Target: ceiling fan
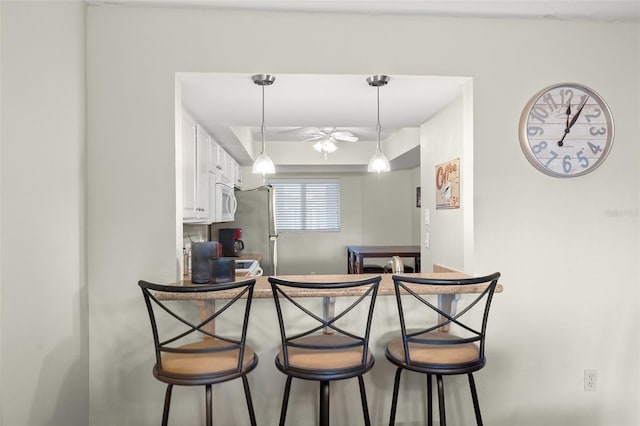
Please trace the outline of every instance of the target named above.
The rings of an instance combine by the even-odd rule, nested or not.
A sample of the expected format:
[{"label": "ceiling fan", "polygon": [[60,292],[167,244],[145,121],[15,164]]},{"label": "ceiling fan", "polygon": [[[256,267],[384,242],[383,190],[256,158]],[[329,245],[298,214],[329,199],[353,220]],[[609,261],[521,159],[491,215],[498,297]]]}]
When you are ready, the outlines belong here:
[{"label": "ceiling fan", "polygon": [[327,155],[337,150],[337,142],[357,142],[359,138],[349,131],[339,130],[334,127],[324,127],[320,128],[316,127],[306,127],[304,128],[298,128],[286,131],[285,133],[295,134],[305,138],[302,142],[317,141],[313,146],[316,151],[323,153],[325,159],[327,159]]}]

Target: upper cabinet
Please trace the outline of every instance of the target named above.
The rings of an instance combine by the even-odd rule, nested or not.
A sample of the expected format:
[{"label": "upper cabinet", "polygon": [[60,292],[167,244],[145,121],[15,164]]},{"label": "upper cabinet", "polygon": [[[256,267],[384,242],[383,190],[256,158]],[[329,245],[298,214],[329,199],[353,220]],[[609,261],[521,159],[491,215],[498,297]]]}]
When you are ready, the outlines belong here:
[{"label": "upper cabinet", "polygon": [[216,183],[225,183],[231,186],[240,187],[239,170],[238,163],[183,109],[181,123],[181,136],[183,172],[183,223],[210,223],[218,221],[216,214]]},{"label": "upper cabinet", "polygon": [[210,138],[187,113],[183,112],[181,121],[183,180],[183,222],[201,222],[206,220],[209,216],[209,190],[208,167],[209,145]]},{"label": "upper cabinet", "polygon": [[242,188],[242,175],[240,165],[234,160],[235,179],[234,184],[236,188]]}]

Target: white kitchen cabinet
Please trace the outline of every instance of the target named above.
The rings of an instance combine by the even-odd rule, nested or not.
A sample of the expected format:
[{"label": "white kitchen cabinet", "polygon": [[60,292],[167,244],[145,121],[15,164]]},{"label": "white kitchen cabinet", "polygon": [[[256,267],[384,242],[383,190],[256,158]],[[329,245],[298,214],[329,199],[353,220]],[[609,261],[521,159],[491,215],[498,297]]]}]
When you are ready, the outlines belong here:
[{"label": "white kitchen cabinet", "polygon": [[224,176],[224,181],[230,185],[234,185],[235,181],[235,160],[225,151],[223,172]]},{"label": "white kitchen cabinet", "polygon": [[183,183],[183,221],[190,221],[196,219],[196,173],[195,169],[196,161],[196,123],[190,116],[183,111],[182,115],[181,126],[182,165]]},{"label": "white kitchen cabinet", "polygon": [[209,138],[209,149],[208,168],[209,172],[213,173],[217,173],[218,157],[218,152],[219,146],[213,138]]},{"label": "white kitchen cabinet", "polygon": [[217,212],[216,205],[217,201],[216,190],[216,183],[217,178],[215,172],[210,169],[208,173],[209,191],[209,206],[207,223],[210,224],[217,221],[217,217],[216,216]]},{"label": "white kitchen cabinet", "polygon": [[235,171],[234,176],[235,174],[235,179],[234,184],[236,188],[241,189],[242,187],[242,174],[240,166],[237,162],[234,162],[234,167]]},{"label": "white kitchen cabinet", "polygon": [[[230,188],[233,194],[233,187],[240,188],[242,182],[239,165],[189,114],[183,111],[181,125],[183,165],[183,223],[210,223],[222,221],[222,216],[228,217],[224,221],[229,221],[228,215],[221,214],[221,210],[217,204],[224,198],[229,205],[227,198],[223,193],[226,188]],[[221,186],[216,184],[226,184]]]},{"label": "white kitchen cabinet", "polygon": [[224,149],[211,137],[209,157],[209,170],[215,174],[220,175],[223,173],[225,157],[224,158],[225,153]]},{"label": "white kitchen cabinet", "polygon": [[210,206],[209,169],[208,171],[210,137],[187,113],[183,111],[181,124],[183,173],[183,222],[190,223],[200,223],[205,222],[209,219]]},{"label": "white kitchen cabinet", "polygon": [[197,125],[196,136],[196,180],[197,184],[196,201],[196,216],[199,221],[206,221],[209,216],[209,200],[210,196],[209,177],[209,150],[211,138],[204,130],[201,126]]}]

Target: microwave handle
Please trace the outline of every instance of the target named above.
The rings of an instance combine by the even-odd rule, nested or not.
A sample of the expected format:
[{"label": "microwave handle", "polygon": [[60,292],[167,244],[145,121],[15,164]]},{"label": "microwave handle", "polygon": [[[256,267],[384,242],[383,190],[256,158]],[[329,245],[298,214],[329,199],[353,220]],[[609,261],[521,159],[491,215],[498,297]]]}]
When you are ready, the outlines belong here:
[{"label": "microwave handle", "polygon": [[230,206],[230,211],[232,215],[235,215],[237,208],[237,201],[235,196],[233,192],[232,191],[230,198],[229,196]]}]

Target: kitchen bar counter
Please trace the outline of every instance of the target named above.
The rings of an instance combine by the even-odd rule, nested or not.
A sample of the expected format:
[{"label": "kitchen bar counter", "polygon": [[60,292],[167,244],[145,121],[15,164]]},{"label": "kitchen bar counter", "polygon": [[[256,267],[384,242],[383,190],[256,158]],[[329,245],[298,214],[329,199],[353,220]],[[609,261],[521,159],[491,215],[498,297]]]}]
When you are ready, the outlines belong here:
[{"label": "kitchen bar counter", "polygon": [[[392,274],[337,274],[335,275],[303,275],[277,276],[281,279],[306,282],[331,281],[336,282],[353,281],[363,279],[378,275],[382,277],[378,292],[379,296],[395,295]],[[460,286],[456,285],[417,286],[415,291],[419,294],[432,294],[436,295],[472,293],[479,293],[485,288],[485,284]],[[341,296],[357,296],[361,294],[361,290],[357,289],[331,289],[324,292],[314,291],[312,295],[308,290],[298,289],[291,293],[294,297],[322,296],[326,297]],[[468,274],[452,271],[441,271],[426,273],[403,273],[399,275],[424,278],[455,279],[470,278]],[[180,299],[199,300],[211,300],[211,293],[192,293],[170,294],[159,292],[155,295],[162,300]],[[253,296],[255,298],[273,298],[271,287],[266,276],[257,276]],[[221,299],[232,298],[235,292],[216,292],[216,298]],[[174,284],[176,285],[187,286],[194,285],[187,279]],[[495,292],[502,292],[502,287],[499,283]]]},{"label": "kitchen bar counter", "polygon": [[[480,293],[485,289],[488,284],[464,285],[415,285],[411,286],[418,295],[436,295],[439,308],[448,314],[455,314],[457,302],[461,294]],[[392,274],[338,274],[334,275],[284,275],[278,277],[286,280],[308,282],[340,282],[355,281],[380,275],[381,279],[378,291],[378,296],[393,296],[395,292]],[[229,299],[234,297],[238,293],[234,291],[210,293],[173,293],[155,292],[156,297],[161,300],[193,300],[198,303],[202,319],[207,318],[215,312],[215,300]],[[294,297],[323,297],[323,315],[325,319],[333,317],[336,297],[361,296],[364,290],[360,288],[338,289],[329,289],[323,291],[292,288],[289,294]],[[439,265],[434,265],[432,273],[403,273],[398,275],[426,278],[445,279],[455,280],[469,278],[470,275]],[[253,299],[268,298],[273,298],[271,286],[266,276],[257,276],[253,294]],[[198,286],[191,283],[189,278],[173,284],[183,286]],[[214,323],[209,323],[206,328],[213,333],[215,328]],[[498,284],[494,292],[502,292],[502,285]],[[237,278],[239,282],[245,279]]]}]

